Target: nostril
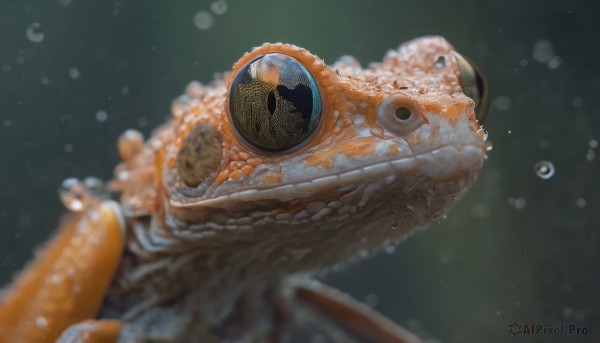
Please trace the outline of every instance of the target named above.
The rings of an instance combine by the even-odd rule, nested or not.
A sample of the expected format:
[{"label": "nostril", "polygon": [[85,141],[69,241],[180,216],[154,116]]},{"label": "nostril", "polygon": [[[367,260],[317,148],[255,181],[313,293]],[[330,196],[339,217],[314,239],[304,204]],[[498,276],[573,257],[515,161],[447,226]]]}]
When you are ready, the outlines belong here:
[{"label": "nostril", "polygon": [[407,135],[416,129],[421,125],[427,122],[424,114],[426,110],[424,106],[415,98],[403,92],[399,92],[391,95],[380,102],[377,107],[377,122],[386,130],[391,133],[401,136]]},{"label": "nostril", "polygon": [[409,120],[412,114],[412,112],[409,108],[405,107],[397,107],[395,110],[395,114],[396,118],[402,121],[404,121]]}]

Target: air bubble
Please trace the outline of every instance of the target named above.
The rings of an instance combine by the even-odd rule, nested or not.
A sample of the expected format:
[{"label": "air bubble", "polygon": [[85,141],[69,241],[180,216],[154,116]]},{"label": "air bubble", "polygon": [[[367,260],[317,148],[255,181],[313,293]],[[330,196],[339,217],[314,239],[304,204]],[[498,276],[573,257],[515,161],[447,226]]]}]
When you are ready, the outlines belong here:
[{"label": "air bubble", "polygon": [[526,205],[526,200],[523,198],[516,198],[510,197],[508,200],[509,205],[513,206],[515,209],[519,210],[519,211],[524,209]]},{"label": "air bubble", "polygon": [[96,112],[95,117],[98,122],[104,122],[106,121],[108,117],[108,113],[106,111],[100,110]]},{"label": "air bubble", "polygon": [[74,67],[73,67],[68,70],[68,74],[71,79],[78,79],[80,76],[81,75],[78,69]]},{"label": "air bubble", "polygon": [[396,250],[396,246],[394,245],[389,245],[384,248],[384,249],[386,253],[390,255],[394,254],[395,250]]},{"label": "air bubble", "polygon": [[594,139],[591,139],[588,144],[590,148],[594,149],[598,147],[598,141]]},{"label": "air bubble", "polygon": [[595,158],[595,154],[593,150],[592,149],[588,149],[587,153],[586,154],[586,160],[591,161],[593,161]]},{"label": "air bubble", "polygon": [[578,198],[576,201],[576,205],[580,208],[581,208],[585,207],[587,203],[585,198]]},{"label": "air bubble", "polygon": [[36,22],[37,23],[33,23],[27,28],[26,33],[27,38],[32,42],[37,43],[43,41],[44,37],[44,33],[42,28],[40,24]]},{"label": "air bubble", "polygon": [[554,56],[553,47],[551,42],[545,39],[541,39],[534,43],[532,50],[532,55],[535,60],[541,63],[546,63]]},{"label": "air bubble", "polygon": [[217,15],[221,15],[227,12],[227,2],[226,4],[225,0],[219,0],[214,2],[210,5],[212,12]]},{"label": "air bubble", "polygon": [[535,164],[534,169],[537,176],[545,180],[550,178],[554,175],[555,171],[554,165],[551,162],[547,161],[539,161],[539,162]]},{"label": "air bubble", "polygon": [[214,19],[211,13],[204,11],[200,11],[195,14],[194,19],[194,23],[196,27],[202,30],[206,30],[212,27],[213,23],[214,23]]},{"label": "air bubble", "polygon": [[492,104],[494,108],[500,111],[505,111],[511,108],[512,102],[509,96],[500,96],[498,97],[492,101]]}]

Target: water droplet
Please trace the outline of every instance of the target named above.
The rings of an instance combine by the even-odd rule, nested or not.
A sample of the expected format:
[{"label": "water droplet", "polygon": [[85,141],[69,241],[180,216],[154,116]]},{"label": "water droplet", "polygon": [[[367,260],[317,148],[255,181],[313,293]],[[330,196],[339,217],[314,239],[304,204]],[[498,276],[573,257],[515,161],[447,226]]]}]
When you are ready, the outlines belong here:
[{"label": "water droplet", "polygon": [[574,311],[573,310],[572,308],[568,307],[564,307],[562,313],[563,311],[563,316],[567,317],[571,317],[572,316]]},{"label": "water droplet", "polygon": [[576,205],[581,208],[585,207],[586,205],[586,199],[584,198],[578,198],[576,201]]},{"label": "water droplet", "polygon": [[71,79],[78,79],[80,77],[80,73],[78,69],[74,67],[73,67],[68,70],[68,74]]},{"label": "water droplet", "polygon": [[512,132],[512,130],[510,129],[506,131],[508,132],[506,133],[511,134]]},{"label": "water droplet", "polygon": [[220,0],[213,2],[210,7],[213,13],[219,15],[226,13],[227,9],[227,4],[225,0]]},{"label": "water droplet", "polygon": [[122,95],[127,95],[129,92],[129,87],[127,86],[123,86],[120,91]]},{"label": "water droplet", "polygon": [[559,67],[562,61],[562,60],[560,56],[554,56],[550,58],[550,59],[547,63],[548,68],[551,69],[555,69]]},{"label": "water droplet", "polygon": [[369,294],[365,296],[364,301],[365,304],[370,307],[373,308],[378,305],[378,297],[374,294]]},{"label": "water droplet", "polygon": [[47,327],[48,326],[48,322],[46,318],[42,316],[38,316],[37,318],[36,316],[35,322],[36,326],[40,329],[43,329]]},{"label": "water droplet", "polygon": [[526,67],[528,64],[528,60],[526,59],[522,59],[519,61],[519,65],[522,67]]},{"label": "water droplet", "polygon": [[509,96],[499,96],[492,101],[492,104],[494,108],[500,111],[505,111],[511,108],[512,102]]},{"label": "water droplet", "polygon": [[103,110],[100,110],[96,112],[95,117],[98,122],[104,122],[106,121],[108,117],[108,113],[107,112]]},{"label": "water droplet", "polygon": [[574,96],[572,100],[572,105],[575,107],[582,107],[583,103],[583,98],[579,96]]},{"label": "water droplet", "polygon": [[598,141],[594,139],[591,139],[588,144],[590,148],[594,149],[598,147]]},{"label": "water droplet", "polygon": [[454,251],[450,250],[445,250],[447,251],[443,251],[440,256],[440,262],[443,264],[449,264],[453,262],[456,256],[456,254]]},{"label": "water droplet", "polygon": [[593,150],[591,149],[589,149],[586,154],[586,160],[591,161],[593,161],[595,158],[595,154]]},{"label": "water droplet", "polygon": [[580,321],[584,319],[585,317],[584,312],[580,310],[576,310],[575,312],[574,310],[574,315],[573,315],[576,320],[580,320]]},{"label": "water droplet", "polygon": [[532,55],[533,59],[541,63],[547,63],[554,55],[552,43],[546,39],[541,39],[534,43],[532,50]]},{"label": "water droplet", "polygon": [[194,19],[194,23],[196,27],[202,30],[206,30],[212,27],[213,23],[214,23],[214,19],[211,13],[204,11],[199,11],[195,14]]},{"label": "water droplet", "polygon": [[3,126],[6,128],[10,128],[12,125],[12,121],[9,119],[5,119],[3,122]]},{"label": "water droplet", "polygon": [[71,143],[67,143],[64,148],[65,152],[70,153],[73,151],[74,147]]},{"label": "water droplet", "polygon": [[95,177],[88,177],[84,179],[83,184],[88,193],[89,196],[100,198],[104,197],[107,195],[107,191],[105,187],[103,182],[99,179]]},{"label": "water droplet", "polygon": [[61,5],[65,6],[65,7],[70,5],[72,2],[72,0],[58,0],[58,3]]},{"label": "water droplet", "polygon": [[492,141],[487,141],[486,150],[487,152],[488,150],[488,152],[493,150],[493,146]]},{"label": "water droplet", "polygon": [[11,66],[9,64],[5,64],[2,66],[2,70],[5,72],[9,72],[11,70]]},{"label": "water droplet", "polygon": [[534,169],[537,176],[545,180],[550,178],[554,175],[555,171],[554,165],[551,162],[547,161],[540,161],[535,164]]},{"label": "water droplet", "polygon": [[130,129],[121,134],[118,140],[118,150],[122,160],[126,161],[130,160],[133,156],[137,155],[143,148],[144,140],[142,133],[136,130]]},{"label": "water droplet", "polygon": [[544,149],[548,149],[550,146],[550,142],[548,140],[544,139],[540,139],[540,144],[539,142],[540,148]]},{"label": "water droplet", "polygon": [[27,28],[26,33],[27,38],[32,42],[37,43],[43,41],[44,37],[44,33],[42,28],[40,24],[36,22],[37,23],[33,23]]},{"label": "water droplet", "polygon": [[394,254],[395,250],[396,250],[396,246],[394,245],[389,245],[384,248],[384,249],[386,253],[391,255]]},{"label": "water droplet", "polygon": [[64,180],[59,189],[59,195],[64,206],[68,209],[72,211],[77,212],[84,210],[85,206],[86,191],[85,186],[81,183],[79,179],[75,178],[69,178]]},{"label": "water droplet", "polygon": [[44,77],[41,77],[40,81],[43,86],[44,84],[44,86],[49,84],[50,82],[49,78],[46,76],[42,76]]},{"label": "water droplet", "polygon": [[522,210],[525,208],[526,204],[526,203],[525,199],[521,198],[516,198],[510,197],[508,200],[509,205],[513,206],[514,208],[518,210]]}]

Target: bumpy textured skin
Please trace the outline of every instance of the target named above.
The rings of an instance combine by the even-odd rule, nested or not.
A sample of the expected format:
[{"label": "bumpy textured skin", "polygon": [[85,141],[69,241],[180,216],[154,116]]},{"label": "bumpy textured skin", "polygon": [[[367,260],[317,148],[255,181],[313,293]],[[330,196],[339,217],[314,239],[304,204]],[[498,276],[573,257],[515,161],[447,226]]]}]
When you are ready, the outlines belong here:
[{"label": "bumpy textured skin", "polygon": [[[287,44],[266,44],[243,56],[234,66],[232,72],[223,74],[207,85],[192,83],[172,107],[173,120],[155,132],[140,153],[117,167],[115,187],[122,192],[122,205],[133,226],[126,256],[105,308],[106,314],[127,319],[132,336],[157,322],[172,322],[160,334],[176,337],[198,337],[225,322],[236,310],[236,302],[251,290],[257,294],[289,276],[335,267],[400,241],[413,231],[439,219],[474,181],[485,157],[485,133],[476,121],[473,101],[462,93],[454,48],[441,37],[425,37],[407,43],[387,53],[383,61],[364,69],[352,57],[343,57],[331,67],[304,49]],[[236,72],[259,55],[274,52],[286,54],[301,62],[316,80],[322,98],[323,108],[321,121],[314,134],[302,145],[289,151],[268,153],[250,146],[236,132],[228,113],[228,89]],[[221,134],[222,152],[220,162],[197,187],[187,187],[176,170],[176,160],[187,134],[198,124],[210,125]],[[395,122],[393,110],[396,104],[410,108],[416,116],[407,128]]]},{"label": "bumpy textured skin", "polygon": [[[336,267],[401,241],[410,233],[440,218],[474,181],[484,161],[486,135],[475,119],[474,102],[462,93],[455,51],[442,37],[425,37],[403,44],[399,49],[388,52],[383,61],[363,68],[352,57],[343,57],[331,67],[304,49],[284,44],[266,44],[243,56],[234,66],[232,72],[221,75],[208,85],[192,83],[184,95],[173,103],[172,120],[159,128],[140,150],[122,155],[126,159],[117,167],[113,189],[122,192],[121,205],[127,221],[126,246],[116,275],[106,295],[99,318],[123,320],[119,342],[128,342],[137,339],[158,339],[181,342],[208,342],[245,337],[249,341],[270,335],[283,324],[281,302],[290,278]],[[286,54],[298,60],[314,77],[322,99],[322,118],[315,132],[303,144],[288,151],[273,153],[261,151],[246,143],[236,132],[228,113],[228,90],[236,71],[261,54],[274,52]],[[187,185],[178,171],[177,159],[189,133],[200,124],[209,126],[221,135],[222,149],[210,149],[217,163],[208,163],[200,174],[204,179],[194,188]],[[401,121],[394,115],[397,107],[406,107],[413,113],[409,120]]]}]

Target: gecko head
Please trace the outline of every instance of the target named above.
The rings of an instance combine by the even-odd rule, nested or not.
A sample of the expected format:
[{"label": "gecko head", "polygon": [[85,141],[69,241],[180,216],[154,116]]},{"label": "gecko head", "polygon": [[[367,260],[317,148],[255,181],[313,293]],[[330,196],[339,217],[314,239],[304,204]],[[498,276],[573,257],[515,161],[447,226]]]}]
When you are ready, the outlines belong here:
[{"label": "gecko head", "polygon": [[[304,49],[284,44],[266,44],[243,56],[224,78],[191,93],[184,100],[187,110],[176,118],[175,128],[179,136],[173,148],[166,154],[163,175],[168,195],[167,216],[170,225],[178,235],[199,235],[230,231],[271,232],[275,229],[308,237],[315,232],[349,232],[360,230],[371,239],[365,249],[376,248],[434,220],[447,211],[474,181],[484,161],[487,138],[478,121],[486,110],[486,91],[480,74],[441,37],[428,37],[407,43],[388,53],[383,61],[363,69],[354,59],[345,57],[331,67]],[[356,251],[358,242],[347,247]]]}]

